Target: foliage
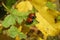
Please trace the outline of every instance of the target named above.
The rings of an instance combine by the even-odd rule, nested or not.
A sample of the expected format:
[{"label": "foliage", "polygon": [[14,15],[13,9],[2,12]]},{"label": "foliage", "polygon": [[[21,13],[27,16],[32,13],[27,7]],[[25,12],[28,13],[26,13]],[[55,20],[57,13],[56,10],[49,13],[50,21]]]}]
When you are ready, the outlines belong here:
[{"label": "foliage", "polygon": [[35,25],[39,23],[36,19],[34,19],[32,24],[28,24],[26,23],[24,24],[28,27],[33,27],[31,26]]},{"label": "foliage", "polygon": [[57,20],[60,21],[60,14],[58,17],[57,15]]},{"label": "foliage", "polygon": [[26,35],[18,30],[17,27],[13,26],[11,26],[10,29],[8,29],[7,33],[9,34],[7,35],[11,37],[14,38],[18,35],[22,40],[24,38],[25,40],[26,36]]},{"label": "foliage", "polygon": [[16,23],[15,20],[14,16],[13,15],[10,15],[6,16],[6,17],[2,23],[2,25],[6,28],[10,27],[10,25],[14,25]]},{"label": "foliage", "polygon": [[56,4],[53,3],[48,1],[46,4],[47,7],[52,10],[56,10]]},{"label": "foliage", "polygon": [[6,5],[8,8],[12,8],[12,4],[13,6],[15,4],[17,0],[8,0],[10,1],[6,0]]},{"label": "foliage", "polygon": [[19,34],[20,39],[26,39],[27,36],[23,33],[21,31]]},{"label": "foliage", "polygon": [[18,30],[15,26],[11,26],[10,29],[9,28],[7,32],[10,37],[15,38],[18,34]]},{"label": "foliage", "polygon": [[58,38],[59,35],[55,35],[57,36],[49,36],[48,35],[47,40],[60,40],[59,36]]},{"label": "foliage", "polygon": [[[25,20],[29,17],[27,16],[32,12],[33,13],[37,10],[33,8],[31,11],[23,12],[16,10],[18,9],[12,8],[13,4],[17,3],[16,2],[16,0],[8,0],[10,1],[6,0],[6,4],[5,7],[6,7],[8,11],[7,12],[9,13],[5,18],[2,23],[2,26],[5,28],[9,28],[7,31],[8,36],[13,37],[11,38],[15,38],[18,34],[21,40],[23,37],[25,40],[26,36],[22,31],[21,33],[15,25],[16,25],[16,21],[19,25],[23,26],[21,25],[23,21],[27,21]],[[38,23],[38,21],[34,19],[34,22],[29,26],[34,25],[37,23]],[[26,24],[26,26],[27,26],[27,25]]]},{"label": "foliage", "polygon": [[[16,21],[20,26],[23,21],[26,21],[26,18],[28,18],[28,15],[32,12],[33,13],[37,12],[37,10],[39,11],[39,14],[37,13],[38,15],[37,15],[37,20],[36,19],[34,19],[32,24],[26,24],[26,23],[25,24],[26,24],[26,27],[29,27],[37,24],[37,28],[42,31],[44,34],[55,35],[56,32],[57,32],[56,28],[54,28],[53,24],[54,24],[54,20],[53,20],[53,17],[50,14],[49,15],[47,11],[44,3],[45,3],[45,0],[39,0],[37,1],[37,0],[32,0],[32,3],[36,7],[31,10],[28,11],[28,12],[22,12],[17,10],[17,9],[14,8],[14,9],[12,7],[16,3],[16,0],[10,0],[8,1],[8,0],[6,1],[6,6],[9,10],[10,11],[9,15],[6,16],[2,24],[3,25],[3,27],[7,28],[10,27],[7,32],[10,37],[15,38],[18,34],[21,40],[22,38],[26,38],[26,35],[22,32],[20,32],[16,26],[14,26],[16,24]],[[52,2],[47,2],[46,5],[48,8],[52,10],[56,10],[56,5],[53,3]],[[56,37],[48,37],[48,40],[56,40],[56,39],[52,39]],[[25,10],[24,8],[26,7],[27,8],[25,5],[22,9]],[[59,17],[57,17],[58,20],[60,20],[60,16]],[[38,25],[37,23],[39,23]],[[17,8],[20,9],[20,8]],[[42,5],[40,6],[40,5]],[[19,7],[21,7],[19,6]],[[31,8],[29,7],[29,8]],[[35,9],[35,8],[37,8]],[[36,10],[36,9],[38,9]],[[37,20],[39,20],[37,21]],[[38,21],[40,21],[38,22]],[[47,29],[49,29],[47,30]],[[24,4],[24,3],[23,3]],[[23,5],[22,6],[23,6]],[[48,33],[49,32],[49,33]]]}]

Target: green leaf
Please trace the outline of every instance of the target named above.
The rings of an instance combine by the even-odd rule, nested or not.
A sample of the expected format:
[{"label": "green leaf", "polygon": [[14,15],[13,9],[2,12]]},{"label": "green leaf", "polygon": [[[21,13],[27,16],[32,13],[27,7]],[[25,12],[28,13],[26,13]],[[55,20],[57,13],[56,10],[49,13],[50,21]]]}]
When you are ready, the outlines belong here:
[{"label": "green leaf", "polygon": [[40,23],[35,19],[34,19],[32,24],[26,24],[26,23],[24,24],[28,27],[35,26],[33,25]]},{"label": "green leaf", "polygon": [[19,11],[15,9],[11,9],[12,14],[16,15],[17,16],[23,16],[21,17],[25,16],[28,16],[29,14],[29,12],[19,12]]},{"label": "green leaf", "polygon": [[2,33],[2,30],[0,30],[0,33]]},{"label": "green leaf", "polygon": [[28,14],[27,16],[21,16],[19,17],[23,18],[23,19],[25,22],[28,17]]},{"label": "green leaf", "polygon": [[34,18],[32,25],[38,24],[39,22],[35,19]]},{"label": "green leaf", "polygon": [[60,37],[59,39],[58,35],[54,36],[49,36],[48,35],[47,40],[60,40]]},{"label": "green leaf", "polygon": [[60,16],[57,16],[57,20],[60,21]]},{"label": "green leaf", "polygon": [[7,35],[13,38],[15,38],[18,34],[21,40],[23,37],[25,40],[26,36],[26,35],[18,30],[17,27],[13,26],[11,26],[10,29],[8,29],[7,33],[9,34]]},{"label": "green leaf", "polygon": [[38,11],[33,7],[32,11],[30,12],[34,13]]},{"label": "green leaf", "polygon": [[12,6],[15,2],[16,3],[17,0],[6,0],[6,5],[8,8],[12,8]]},{"label": "green leaf", "polygon": [[27,36],[23,33],[21,31],[19,34],[20,39],[24,39],[22,38],[26,39]]},{"label": "green leaf", "polygon": [[46,5],[49,9],[54,10],[56,10],[56,4],[54,5],[55,4],[51,2],[47,2]]},{"label": "green leaf", "polygon": [[16,20],[20,25],[23,21],[23,18],[19,16],[18,17],[17,15]]},{"label": "green leaf", "polygon": [[9,34],[7,35],[11,37],[14,38],[18,35],[18,31],[17,27],[13,26],[11,26],[10,29],[8,29],[7,33]]},{"label": "green leaf", "polygon": [[15,19],[12,15],[8,15],[4,20],[2,23],[3,27],[8,28],[10,25],[14,25],[16,23],[15,20]]},{"label": "green leaf", "polygon": [[53,40],[53,37],[52,36],[48,36],[47,39],[48,40]]}]

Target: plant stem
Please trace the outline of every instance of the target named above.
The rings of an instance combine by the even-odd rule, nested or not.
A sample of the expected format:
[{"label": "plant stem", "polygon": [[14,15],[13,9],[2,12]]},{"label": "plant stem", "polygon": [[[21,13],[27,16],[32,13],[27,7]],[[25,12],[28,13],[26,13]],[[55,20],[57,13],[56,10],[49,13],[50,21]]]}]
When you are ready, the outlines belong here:
[{"label": "plant stem", "polygon": [[6,6],[2,1],[3,8],[4,7],[10,14],[11,12]]}]

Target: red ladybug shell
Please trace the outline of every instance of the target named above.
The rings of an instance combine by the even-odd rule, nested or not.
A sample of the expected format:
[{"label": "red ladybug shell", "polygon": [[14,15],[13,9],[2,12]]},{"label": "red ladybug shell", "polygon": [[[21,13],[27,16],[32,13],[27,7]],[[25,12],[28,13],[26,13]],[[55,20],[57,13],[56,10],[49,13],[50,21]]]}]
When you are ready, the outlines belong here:
[{"label": "red ladybug shell", "polygon": [[33,22],[33,19],[29,18],[27,18],[26,22],[29,23]]},{"label": "red ladybug shell", "polygon": [[35,14],[36,13],[30,13],[29,15],[29,19],[30,18],[34,19],[36,17]]}]

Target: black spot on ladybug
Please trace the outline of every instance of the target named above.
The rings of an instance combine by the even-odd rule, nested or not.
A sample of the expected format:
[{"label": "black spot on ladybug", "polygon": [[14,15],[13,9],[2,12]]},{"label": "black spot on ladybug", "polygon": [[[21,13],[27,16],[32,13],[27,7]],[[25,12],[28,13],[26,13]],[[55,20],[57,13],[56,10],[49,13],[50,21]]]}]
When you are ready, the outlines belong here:
[{"label": "black spot on ladybug", "polygon": [[27,17],[26,24],[32,24],[33,20],[34,19],[28,18]]},{"label": "black spot on ladybug", "polygon": [[36,17],[35,13],[30,13],[29,16],[29,18],[35,19]]}]

